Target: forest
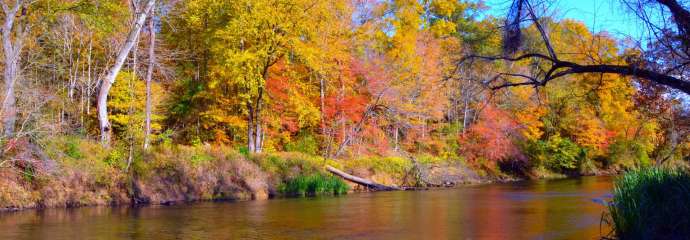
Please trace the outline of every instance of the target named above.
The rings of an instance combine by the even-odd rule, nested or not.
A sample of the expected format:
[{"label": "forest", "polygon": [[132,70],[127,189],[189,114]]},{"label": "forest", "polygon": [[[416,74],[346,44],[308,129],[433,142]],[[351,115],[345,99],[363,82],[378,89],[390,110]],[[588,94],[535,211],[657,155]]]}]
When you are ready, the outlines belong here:
[{"label": "forest", "polygon": [[[325,178],[325,164],[393,186],[445,185],[476,181],[610,174],[652,166],[688,166],[690,126],[687,73],[690,13],[675,1],[624,1],[633,12],[667,5],[670,18],[657,28],[653,19],[644,19],[653,33],[649,39],[622,38],[605,31],[593,32],[581,21],[552,16],[543,1],[515,0],[504,15],[489,15],[491,7],[481,0],[29,0],[2,0],[2,65],[3,70],[0,149],[0,208],[28,208],[230,198],[265,198],[290,187],[291,182]],[[335,182],[336,193],[346,188]]]}]

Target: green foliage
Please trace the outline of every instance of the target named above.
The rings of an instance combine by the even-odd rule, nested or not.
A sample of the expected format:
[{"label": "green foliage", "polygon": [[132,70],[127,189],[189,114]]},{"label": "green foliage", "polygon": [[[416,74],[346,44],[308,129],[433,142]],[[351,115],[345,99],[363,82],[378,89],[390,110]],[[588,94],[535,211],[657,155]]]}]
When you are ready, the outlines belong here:
[{"label": "green foliage", "polygon": [[255,155],[250,156],[250,159],[259,165],[263,170],[276,176],[280,179],[288,179],[293,178],[299,175],[306,175],[315,174],[321,172],[325,164],[337,165],[331,160],[326,160],[320,157],[306,154],[291,152],[293,153],[278,153]]},{"label": "green foliage", "polygon": [[198,165],[203,163],[206,162],[213,160],[214,158],[211,156],[202,151],[194,151],[194,152],[191,157],[190,160],[194,165]]},{"label": "green foliage", "polygon": [[196,136],[194,136],[190,142],[192,146],[200,146],[202,145],[202,141],[200,137]]},{"label": "green foliage", "polygon": [[299,152],[312,155],[317,155],[318,153],[319,147],[318,143],[316,139],[312,134],[306,133],[300,133],[297,139],[291,142],[289,142],[285,145],[285,149],[290,152]]},{"label": "green foliage", "polygon": [[555,171],[574,170],[578,168],[580,163],[586,158],[586,151],[573,142],[566,138],[555,135],[545,141],[539,140],[526,143],[525,151],[536,166],[542,166]]},{"label": "green foliage", "polygon": [[302,196],[331,195],[339,195],[347,193],[349,186],[344,181],[337,177],[333,176],[325,176],[321,174],[315,174],[311,175],[300,175],[278,186],[278,191],[283,194],[289,196]]},{"label": "green foliage", "polygon": [[675,170],[656,168],[647,168],[640,170],[629,172],[615,180],[613,203],[609,207],[610,215],[616,235],[621,239],[682,239],[690,235],[690,208],[688,204],[690,200],[690,174]]},{"label": "green foliage", "polygon": [[32,165],[28,165],[28,166],[23,168],[21,172],[22,178],[27,182],[32,182],[35,178],[35,170],[33,166]]},{"label": "green foliage", "polygon": [[104,162],[110,166],[116,166],[120,165],[125,161],[127,156],[124,150],[120,148],[114,147],[110,152],[104,160]]},{"label": "green foliage", "polygon": [[238,152],[242,155],[246,157],[250,156],[249,155],[249,150],[247,146],[242,146],[238,148]]},{"label": "green foliage", "polygon": [[462,132],[462,124],[459,122],[451,122],[443,127],[440,132],[444,141],[443,147],[439,154],[438,154],[441,158],[445,159],[456,160],[461,160],[464,158],[458,154],[461,152],[461,147],[458,140],[457,136]]},{"label": "green foliage", "polygon": [[80,151],[79,147],[79,143],[77,139],[73,138],[69,138],[66,143],[66,145],[65,154],[70,157],[76,159],[82,159],[84,156],[82,152]]},{"label": "green foliage", "polygon": [[[43,139],[41,143],[44,147],[46,155],[57,163],[63,173],[66,174],[78,173],[84,176],[83,180],[91,184],[95,184],[102,188],[108,189],[117,187],[125,174],[122,170],[126,160],[127,152],[116,146],[109,149],[105,148],[96,141],[82,138],[78,136],[62,136],[60,137]],[[54,180],[51,176],[47,179]]]},{"label": "green foliage", "polygon": [[173,144],[173,140],[172,135],[173,137],[174,133],[172,129],[166,129],[165,131],[157,135],[157,141],[153,141],[155,142],[159,142],[160,144],[165,146],[169,146]]},{"label": "green foliage", "polygon": [[609,146],[609,155],[607,159],[606,164],[610,166],[619,165],[626,169],[632,169],[649,167],[652,164],[645,146],[637,141],[629,140],[620,140],[615,142]]},{"label": "green foliage", "polygon": [[430,164],[432,165],[444,163],[457,159],[448,159],[431,155],[429,154],[425,154],[416,157],[418,163],[423,164]]},{"label": "green foliage", "polygon": [[342,164],[347,168],[352,169],[367,169],[376,173],[383,173],[397,179],[403,179],[413,166],[412,161],[402,157],[382,157],[370,156],[346,161]]}]

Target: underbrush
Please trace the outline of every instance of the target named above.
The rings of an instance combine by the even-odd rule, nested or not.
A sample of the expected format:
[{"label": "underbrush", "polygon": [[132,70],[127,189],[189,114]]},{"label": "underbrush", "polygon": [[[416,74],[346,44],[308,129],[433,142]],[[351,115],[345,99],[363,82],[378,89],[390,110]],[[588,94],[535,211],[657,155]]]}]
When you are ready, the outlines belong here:
[{"label": "underbrush", "polygon": [[615,181],[613,202],[609,207],[610,218],[616,236],[621,239],[684,239],[690,235],[690,188],[690,176],[687,172],[675,170],[658,168],[649,168],[626,173]]},{"label": "underbrush", "polygon": [[143,155],[143,159],[136,161],[133,166],[133,194],[136,201],[150,203],[163,203],[173,201],[186,201],[220,199],[264,199],[268,197],[267,175],[255,164],[244,159],[237,151],[225,146],[190,146],[175,145],[157,147]]},{"label": "underbrush", "polygon": [[449,182],[460,182],[472,173],[459,162],[431,156],[421,156],[417,157],[418,171],[414,174],[415,165],[412,160],[400,157],[369,157],[346,160],[335,160],[298,152],[275,152],[259,154],[248,154],[231,146],[198,144],[190,146],[167,143],[144,150],[137,147],[131,150],[125,145],[114,145],[108,148],[102,146],[98,141],[87,139],[82,136],[61,136],[42,139],[37,148],[27,142],[10,155],[1,156],[0,162],[6,160],[0,168],[0,209],[13,209],[55,207],[71,207],[95,205],[123,205],[144,203],[163,204],[179,201],[263,199],[273,196],[301,196],[342,194],[348,191],[351,185],[325,171],[325,166],[329,165],[360,177],[367,178],[385,185],[413,185],[420,182],[420,175],[437,185]]},{"label": "underbrush", "polygon": [[402,185],[405,180],[413,176],[408,176],[414,164],[408,159],[400,157],[377,157],[373,156],[371,157],[360,158],[343,161],[343,168],[352,170],[354,174],[360,177],[369,178],[374,181],[382,184],[391,185]]}]

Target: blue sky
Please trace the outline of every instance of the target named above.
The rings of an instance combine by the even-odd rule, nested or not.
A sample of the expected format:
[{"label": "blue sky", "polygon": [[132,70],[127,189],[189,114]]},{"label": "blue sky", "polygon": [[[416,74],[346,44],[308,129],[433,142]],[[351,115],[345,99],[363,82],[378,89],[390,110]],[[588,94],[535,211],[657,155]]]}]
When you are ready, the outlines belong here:
[{"label": "blue sky", "polygon": [[[556,17],[563,19],[566,18],[576,19],[585,23],[593,32],[606,31],[615,36],[622,38],[628,36],[635,38],[640,37],[644,29],[639,20],[628,12],[625,6],[621,5],[620,1],[616,0],[554,0],[550,9],[555,11]],[[489,14],[497,16],[504,16],[512,0],[485,0],[485,4],[490,7]]]}]

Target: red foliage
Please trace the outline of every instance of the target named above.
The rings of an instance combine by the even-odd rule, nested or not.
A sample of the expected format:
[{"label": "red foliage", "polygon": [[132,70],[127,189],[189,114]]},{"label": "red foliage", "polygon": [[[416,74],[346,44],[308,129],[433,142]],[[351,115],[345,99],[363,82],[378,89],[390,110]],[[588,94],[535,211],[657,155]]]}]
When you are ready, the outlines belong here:
[{"label": "red foliage", "polygon": [[[378,61],[370,60],[366,62],[354,58],[348,63],[343,63],[340,70],[340,74],[336,79],[332,79],[328,84],[328,91],[326,96],[323,113],[326,121],[324,123],[335,135],[336,141],[342,141],[345,133],[351,132],[357,123],[362,121],[367,107],[375,101],[375,97],[382,92],[386,85],[387,78],[384,70],[379,67]],[[362,134],[367,135],[364,133],[357,133]]]},{"label": "red foliage", "polygon": [[519,124],[506,112],[491,105],[489,105],[481,111],[478,122],[470,127],[464,136],[459,137],[459,142],[462,150],[468,158],[468,160],[473,161],[482,158],[492,161],[496,161],[507,160],[513,158],[517,158],[521,155],[519,149],[514,143],[515,138],[518,137],[518,131]]},{"label": "red foliage", "polygon": [[[285,61],[281,60],[274,65],[269,70],[269,76],[266,80],[266,90],[272,101],[271,104],[271,111],[275,112],[276,116],[279,116],[280,123],[283,129],[293,134],[299,131],[299,124],[297,119],[294,115],[290,113],[291,108],[287,105],[290,101],[289,91],[298,87],[294,85],[297,81],[290,81],[290,77],[286,76],[287,68]],[[297,71],[304,70],[297,67]]]}]

